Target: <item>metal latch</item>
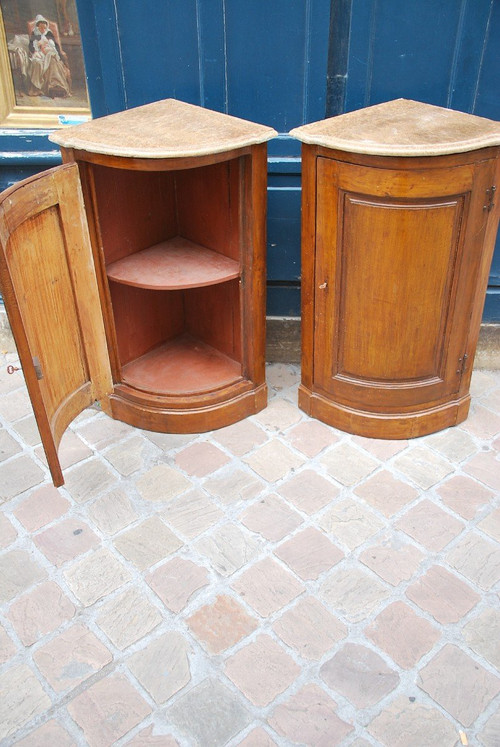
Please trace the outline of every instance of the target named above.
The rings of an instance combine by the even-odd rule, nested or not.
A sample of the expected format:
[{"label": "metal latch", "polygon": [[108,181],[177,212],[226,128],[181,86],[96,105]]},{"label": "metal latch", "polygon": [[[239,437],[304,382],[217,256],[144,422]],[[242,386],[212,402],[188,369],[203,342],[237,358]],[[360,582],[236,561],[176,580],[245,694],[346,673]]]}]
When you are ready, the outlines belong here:
[{"label": "metal latch", "polygon": [[486,196],[488,201],[487,204],[483,205],[483,210],[491,211],[494,206],[494,199],[497,187],[496,186],[492,186],[492,187],[486,190]]},{"label": "metal latch", "polygon": [[38,380],[44,379],[43,378],[43,374],[40,362],[38,358],[39,357],[33,357],[32,359],[35,372],[37,379]]},{"label": "metal latch", "polygon": [[466,364],[468,359],[468,355],[464,354],[458,361],[459,367],[456,372],[456,373],[461,375],[465,372]]}]

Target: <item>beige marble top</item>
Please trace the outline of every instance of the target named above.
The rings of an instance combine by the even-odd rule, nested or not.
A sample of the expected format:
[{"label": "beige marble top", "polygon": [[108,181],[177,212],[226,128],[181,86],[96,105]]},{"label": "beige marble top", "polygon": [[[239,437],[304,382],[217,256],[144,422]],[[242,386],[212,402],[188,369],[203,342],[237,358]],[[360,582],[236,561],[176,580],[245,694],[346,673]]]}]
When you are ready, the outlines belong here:
[{"label": "beige marble top", "polygon": [[258,124],[173,99],[167,99],[93,120],[77,126],[65,128],[52,133],[48,139],[64,147],[84,150],[107,155],[142,158],[176,158],[209,155],[265,142],[278,134],[270,127]]},{"label": "beige marble top", "polygon": [[355,153],[394,156],[421,156],[450,154],[500,145],[500,123],[473,115],[410,100],[398,99],[295,128],[289,133],[303,142]]}]

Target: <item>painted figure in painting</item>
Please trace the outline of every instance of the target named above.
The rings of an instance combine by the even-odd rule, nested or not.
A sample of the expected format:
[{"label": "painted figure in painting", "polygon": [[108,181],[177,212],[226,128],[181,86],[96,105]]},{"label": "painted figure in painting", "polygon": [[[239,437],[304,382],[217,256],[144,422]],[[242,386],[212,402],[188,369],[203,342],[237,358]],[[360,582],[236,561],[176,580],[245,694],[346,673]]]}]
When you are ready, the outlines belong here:
[{"label": "painted figure in painting", "polygon": [[49,22],[40,14],[35,17],[34,26],[29,38],[29,56],[30,60],[29,73],[29,86],[28,95],[33,96],[66,97],[71,95],[71,76],[67,61],[67,56],[62,50],[49,26]]}]

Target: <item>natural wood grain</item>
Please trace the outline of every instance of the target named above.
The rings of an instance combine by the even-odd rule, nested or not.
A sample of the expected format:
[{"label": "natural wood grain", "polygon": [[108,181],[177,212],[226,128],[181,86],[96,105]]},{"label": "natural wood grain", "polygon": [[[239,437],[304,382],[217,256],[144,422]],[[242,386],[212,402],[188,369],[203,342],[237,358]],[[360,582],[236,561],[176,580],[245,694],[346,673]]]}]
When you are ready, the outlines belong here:
[{"label": "natural wood grain", "polygon": [[107,266],[107,275],[110,280],[128,285],[159,290],[169,290],[182,289],[212,285],[239,277],[239,264],[233,260],[179,236],[128,256]]},{"label": "natural wood grain", "polygon": [[184,334],[165,343],[123,367],[123,382],[142,390],[161,394],[184,395],[208,391],[226,386],[241,378],[241,365],[200,340]]},{"label": "natural wood grain", "polygon": [[[410,438],[460,423],[467,415],[470,399],[468,390],[498,218],[498,205],[489,210],[488,189],[498,182],[498,148],[477,149],[466,153],[413,157],[367,155],[326,149],[325,142],[303,146],[303,227],[302,231],[303,357],[299,405],[309,414],[342,429],[374,438]],[[335,138],[340,124],[334,123]],[[477,134],[478,122],[472,124]]]},{"label": "natural wood grain", "polygon": [[[111,389],[111,381],[89,242],[76,166],[64,166],[20,183],[2,195],[0,207],[2,223],[2,285],[7,309],[16,341],[50,470],[55,484],[62,484],[62,476],[56,450],[64,430],[74,417],[96,399],[107,395]],[[38,359],[42,377],[35,375],[33,359]]]}]

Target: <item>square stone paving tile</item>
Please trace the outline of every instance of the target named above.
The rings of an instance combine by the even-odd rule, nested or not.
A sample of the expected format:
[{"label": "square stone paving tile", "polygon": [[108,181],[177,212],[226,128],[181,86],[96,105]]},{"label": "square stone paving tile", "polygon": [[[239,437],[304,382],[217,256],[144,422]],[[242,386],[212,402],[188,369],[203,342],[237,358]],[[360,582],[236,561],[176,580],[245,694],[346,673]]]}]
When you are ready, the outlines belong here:
[{"label": "square stone paving tile", "polygon": [[220,429],[214,432],[213,439],[235,455],[241,457],[266,441],[268,437],[261,427],[249,419],[245,419],[229,426]]},{"label": "square stone paving tile", "polygon": [[5,549],[9,547],[16,539],[18,535],[17,531],[10,521],[4,514],[0,514],[0,549]]},{"label": "square stone paving tile", "polygon": [[170,555],[181,547],[183,543],[166,525],[158,516],[153,516],[136,526],[115,537],[114,544],[123,557],[130,561],[141,571],[156,564]]},{"label": "square stone paving tile", "polygon": [[389,590],[381,583],[376,580],[372,575],[357,568],[345,568],[339,567],[333,569],[327,576],[320,588],[319,595],[332,610],[339,614],[344,616],[346,620],[352,623],[361,622],[371,615],[377,608],[390,594]]},{"label": "square stone paving tile", "polygon": [[77,609],[55,581],[47,581],[39,584],[34,589],[19,597],[12,603],[7,615],[22,642],[26,646],[30,646],[44,636],[58,629],[60,625],[72,619]]},{"label": "square stone paving tile", "polygon": [[0,624],[0,665],[5,663],[13,656],[16,651],[16,647],[14,643],[10,637],[9,637],[4,628]]},{"label": "square stone paving tile", "polygon": [[272,398],[266,408],[254,416],[254,420],[260,423],[267,430],[273,432],[284,432],[293,425],[297,424],[302,418],[302,414],[297,408],[285,399],[276,398]]},{"label": "square stone paving tile", "polygon": [[111,491],[104,496],[94,501],[88,509],[89,516],[94,523],[103,533],[111,535],[127,527],[137,519],[138,515],[127,495],[121,489]]},{"label": "square stone paving tile", "polygon": [[332,447],[320,457],[320,461],[330,476],[345,486],[354,486],[374,471],[380,463],[371,457],[364,451],[346,442],[341,442],[340,444]]},{"label": "square stone paving tile", "polygon": [[252,566],[241,574],[230,586],[255,610],[263,617],[269,616],[281,609],[304,591],[304,587],[297,578],[271,558],[265,558]]},{"label": "square stone paving tile", "polygon": [[319,521],[320,526],[330,535],[334,541],[338,541],[344,545],[350,550],[354,550],[380,531],[386,524],[372,511],[351,498],[347,498],[336,503],[322,515]]},{"label": "square stone paving tile", "polygon": [[376,716],[368,727],[369,733],[381,744],[393,747],[456,747],[459,743],[457,731],[447,718],[436,708],[417,702],[411,702],[406,696],[399,696]]},{"label": "square stone paving tile", "polygon": [[33,585],[46,577],[46,572],[40,565],[36,563],[26,551],[18,549],[14,549],[0,556],[0,603],[9,601]]},{"label": "square stone paving tile", "polygon": [[277,492],[289,501],[299,510],[311,515],[319,511],[337,498],[340,492],[339,487],[329,480],[311,469],[305,469],[286,481],[278,488]]},{"label": "square stone paving tile", "polygon": [[233,646],[256,629],[258,624],[255,618],[251,617],[233,598],[226,595],[219,595],[212,604],[206,605],[200,608],[186,620],[189,627],[194,635],[211,654],[219,654]]},{"label": "square stone paving tile", "polygon": [[35,717],[45,712],[51,705],[51,700],[42,687],[36,675],[25,663],[7,668],[0,676],[0,740],[7,739]]},{"label": "square stone paving tile", "polygon": [[75,518],[67,518],[42,531],[33,537],[33,542],[51,563],[58,567],[80,555],[85,553],[99,545],[100,540],[85,522]]},{"label": "square stone paving tile", "polygon": [[0,462],[5,460],[17,454],[22,451],[22,446],[4,429],[0,427]]},{"label": "square stone paving tile", "polygon": [[114,487],[117,481],[117,477],[113,473],[108,467],[96,458],[92,458],[81,464],[76,465],[65,473],[65,487],[73,499],[78,503],[84,503],[96,497],[107,489]]},{"label": "square stone paving tile", "polygon": [[418,497],[418,491],[408,484],[400,480],[396,479],[386,470],[382,470],[373,476],[368,478],[362,485],[356,487],[354,492],[372,506],[382,513],[387,517],[392,516]]},{"label": "square stone paving tile", "polygon": [[428,499],[424,499],[405,513],[403,517],[396,522],[395,526],[403,531],[422,545],[428,550],[437,553],[445,547],[467,527],[464,523],[454,516],[445,511]]},{"label": "square stone paving tile", "polygon": [[500,543],[500,508],[493,511],[484,519],[477,524],[478,528],[489,535],[493,539]]},{"label": "square stone paving tile", "polygon": [[179,532],[190,539],[197,536],[218,522],[224,514],[207,495],[200,490],[195,489],[188,492],[178,498],[174,498],[161,513],[162,518],[170,525],[175,532]]},{"label": "square stone paving tile", "polygon": [[296,425],[287,432],[287,441],[295,448],[310,458],[317,456],[322,450],[339,441],[339,435],[332,428],[316,420],[309,420]]},{"label": "square stone paving tile", "polygon": [[441,566],[434,565],[424,575],[409,586],[406,592],[407,597],[425,611],[432,615],[436,621],[442,624],[456,623],[460,620],[481,600],[478,594],[462,580]]},{"label": "square stone paving tile", "polygon": [[224,505],[230,505],[240,501],[243,502],[249,501],[256,497],[264,489],[265,485],[251,470],[245,471],[239,468],[228,471],[221,471],[219,476],[212,478],[207,478],[203,484],[203,488],[216,498]]},{"label": "square stone paving tile", "polygon": [[336,712],[338,706],[317,684],[307,684],[301,690],[276,708],[268,720],[269,724],[274,728],[279,735],[287,739],[291,743],[296,743],[318,747],[328,747],[341,744],[343,739],[353,730],[353,726],[339,718]]},{"label": "square stone paving tile", "polygon": [[274,494],[263,497],[246,509],[239,517],[241,522],[249,529],[260,534],[266,539],[275,542],[282,539],[298,527],[303,521],[302,517],[294,510],[287,505],[283,500]]},{"label": "square stone paving tile", "polygon": [[250,456],[244,458],[244,460],[259,476],[270,483],[273,483],[282,479],[300,467],[304,463],[305,458],[301,457],[276,438],[274,438],[254,451]]},{"label": "square stone paving tile", "polygon": [[127,666],[141,684],[156,702],[163,704],[172,696],[188,684],[191,678],[189,658],[190,647],[184,636],[177,632],[167,632],[154,639],[143,648],[132,654],[127,661]]},{"label": "square stone paving tile", "polygon": [[64,571],[64,575],[69,586],[74,594],[84,606],[90,606],[99,599],[114,591],[126,583],[131,577],[129,572],[123,564],[106,548],[102,548],[76,562]]},{"label": "square stone paving tile", "polygon": [[466,727],[470,726],[482,711],[488,706],[491,701],[500,691],[500,677],[494,675],[488,671],[456,646],[451,644],[447,644],[430,661],[420,672],[419,683],[420,688],[426,692],[453,717]]},{"label": "square stone paving tile", "polygon": [[474,532],[468,532],[447,554],[446,559],[449,564],[471,581],[484,590],[490,590],[500,579],[500,546]]},{"label": "square stone paving tile", "polygon": [[176,454],[175,459],[175,463],[190,476],[203,477],[213,473],[222,467],[229,461],[229,457],[221,450],[213,444],[205,442],[200,442],[188,446]]},{"label": "square stone paving tile", "polygon": [[488,661],[500,672],[500,605],[499,608],[489,608],[484,610],[465,625],[462,630],[462,634],[469,647],[478,654]]},{"label": "square stone paving tile", "polygon": [[485,451],[475,455],[465,463],[463,467],[464,471],[494,491],[500,492],[500,454],[493,451]]},{"label": "square stone paving tile", "polygon": [[44,474],[41,468],[29,456],[22,454],[0,464],[0,504],[29,489],[41,483],[44,479]]},{"label": "square stone paving tile", "polygon": [[209,580],[207,569],[187,559],[176,557],[160,566],[146,577],[146,581],[168,609],[175,613],[179,613],[186,605],[194,593],[208,584]]},{"label": "square stone paving tile", "polygon": [[358,708],[363,709],[374,705],[398,686],[400,679],[396,671],[388,667],[379,655],[367,647],[352,643],[345,643],[335,655],[321,666],[320,676],[331,689],[340,693]]},{"label": "square stone paving tile", "polygon": [[184,492],[192,486],[190,480],[176,469],[166,464],[158,464],[142,474],[137,478],[136,485],[141,496],[145,501],[160,502],[164,502],[168,501]]},{"label": "square stone paving tile", "polygon": [[70,504],[59,492],[56,488],[51,485],[47,485],[34,491],[17,506],[13,513],[16,517],[27,530],[31,532],[35,532],[66,513]]},{"label": "square stone paving tile", "polygon": [[407,477],[418,487],[424,490],[428,489],[442,480],[453,471],[453,466],[448,460],[435,453],[428,447],[424,445],[411,446],[394,459],[393,464],[395,468]]},{"label": "square stone paving tile", "polygon": [[491,503],[494,499],[494,494],[484,486],[467,476],[463,475],[456,475],[447,480],[438,487],[436,491],[444,504],[457,513],[465,519],[474,519],[483,508]]},{"label": "square stone paving tile", "polygon": [[137,690],[123,674],[112,674],[89,687],[71,701],[67,707],[70,714],[83,731],[89,747],[109,747],[126,734],[139,723],[151,712],[151,708]]},{"label": "square stone paving tile", "polygon": [[16,747],[76,747],[76,742],[64,728],[60,723],[53,719],[38,728],[26,737],[16,742]]},{"label": "square stone paving tile", "polygon": [[365,635],[390,656],[401,668],[410,669],[416,665],[423,655],[429,652],[440,638],[442,634],[437,627],[418,615],[405,603],[396,601],[385,608],[365,630]]},{"label": "square stone paving tile", "polygon": [[112,661],[112,654],[96,636],[87,627],[80,623],[76,623],[65,631],[56,636],[53,640],[37,649],[33,654],[33,658],[38,668],[42,674],[56,692],[63,692],[74,688],[99,671],[107,664]]},{"label": "square stone paving tile", "polygon": [[158,608],[153,605],[139,589],[132,587],[107,600],[100,608],[96,623],[118,649],[124,649],[138,641],[157,627],[162,622],[163,617]]},{"label": "square stone paving tile", "polygon": [[292,570],[303,580],[315,580],[324,572],[328,570],[343,559],[344,553],[338,548],[326,537],[324,533],[314,527],[310,527],[299,532],[293,537],[282,544],[273,552]]},{"label": "square stone paving tile", "polygon": [[264,544],[263,539],[252,534],[248,531],[244,530],[232,523],[226,523],[219,527],[196,542],[195,547],[200,554],[208,559],[215,571],[225,577],[230,576],[245,565],[251,562]]},{"label": "square stone paving tile", "polygon": [[402,541],[397,537],[389,536],[381,538],[379,542],[370,546],[359,555],[359,560],[377,574],[380,578],[394,586],[398,586],[403,581],[409,581],[418,570],[425,558],[424,553],[412,544]]},{"label": "square stone paving tile", "polygon": [[273,629],[281,639],[285,643],[307,660],[319,660],[342,639],[346,637],[349,629],[332,614],[314,597],[308,596],[300,599],[295,606],[286,611],[273,625]]},{"label": "square stone paving tile", "polygon": [[188,738],[186,744],[208,747],[219,747],[228,743],[228,741],[251,723],[252,715],[240,699],[226,685],[219,681],[210,679],[206,679],[180,697],[167,711],[168,722],[172,724]]},{"label": "square stone paving tile", "polygon": [[259,706],[266,706],[274,700],[277,695],[285,691],[292,683],[300,673],[300,668],[278,643],[266,634],[260,634],[255,641],[244,647],[227,659],[225,667],[225,672],[228,677],[251,702]]}]

